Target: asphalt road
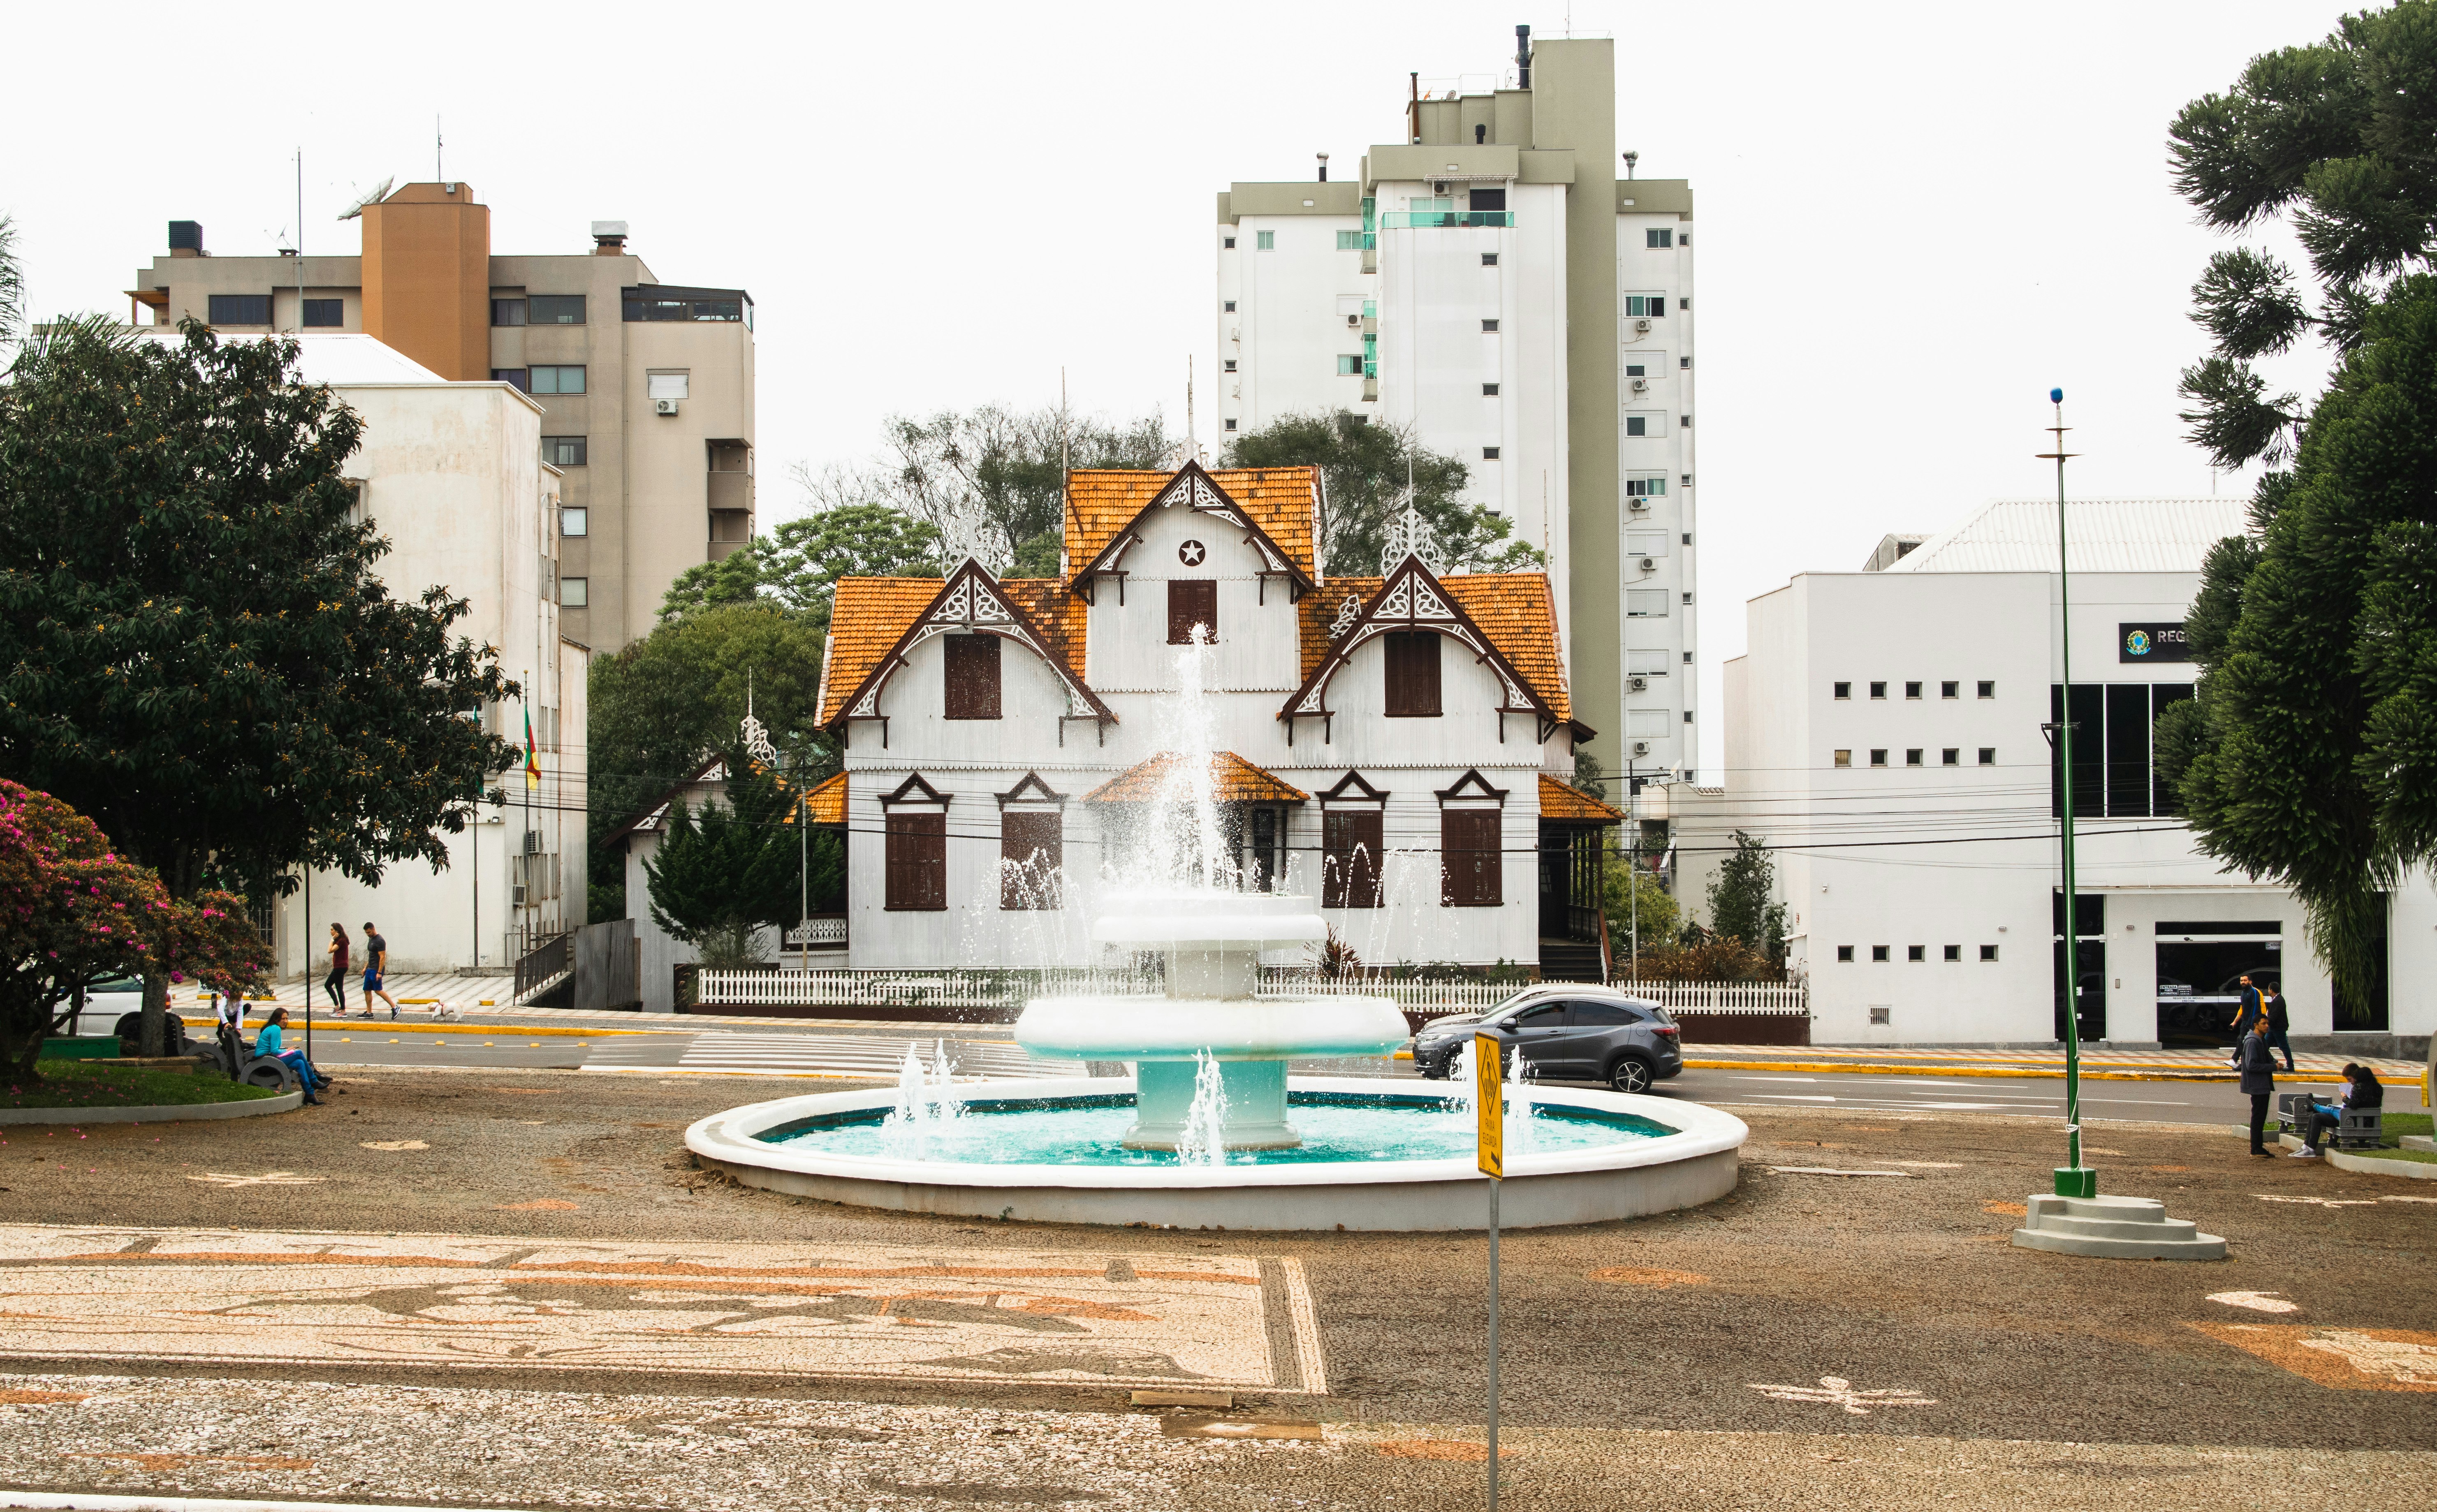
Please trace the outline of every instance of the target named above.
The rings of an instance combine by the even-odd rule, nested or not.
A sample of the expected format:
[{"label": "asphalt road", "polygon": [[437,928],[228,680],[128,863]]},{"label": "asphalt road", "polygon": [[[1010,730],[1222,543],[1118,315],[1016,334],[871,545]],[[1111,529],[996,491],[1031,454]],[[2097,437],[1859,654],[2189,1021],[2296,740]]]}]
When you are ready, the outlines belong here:
[{"label": "asphalt road", "polygon": [[[474,1026],[461,1032],[390,1032],[385,1023],[317,1026],[313,1054],[324,1066],[501,1067],[640,1071],[657,1069],[825,1077],[892,1078],[910,1048],[929,1063],[942,1046],[958,1070],[994,1076],[1082,1075],[1078,1063],[1035,1060],[994,1030],[915,1036],[902,1031],[770,1029],[657,1034],[613,1033],[591,1038],[519,1035],[513,1028]],[[2062,1081],[2057,1078],[1771,1072],[1737,1069],[1692,1069],[1656,1087],[1654,1095],[1709,1104],[1905,1113],[1967,1113],[2057,1118],[2063,1111]],[[2248,1099],[2223,1082],[2094,1079],[2083,1083],[2084,1118],[2238,1125],[2248,1117]],[[1411,1062],[1336,1060],[1296,1064],[1309,1074],[1415,1077]]]}]

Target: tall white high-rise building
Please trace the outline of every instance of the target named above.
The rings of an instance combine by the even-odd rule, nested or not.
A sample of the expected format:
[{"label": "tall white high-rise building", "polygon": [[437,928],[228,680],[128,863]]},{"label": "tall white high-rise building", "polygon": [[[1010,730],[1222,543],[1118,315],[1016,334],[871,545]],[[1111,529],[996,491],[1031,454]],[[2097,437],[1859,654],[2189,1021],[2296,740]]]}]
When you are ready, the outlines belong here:
[{"label": "tall white high-rise building", "polygon": [[1517,57],[1499,88],[1411,88],[1401,142],[1370,147],[1352,174],[1330,179],[1325,156],[1313,182],[1237,183],[1217,198],[1221,439],[1293,414],[1342,411],[1411,431],[1421,446],[1465,461],[1471,496],[1513,519],[1516,537],[1547,552],[1578,711],[1601,737],[1593,751],[1606,771],[1694,771],[1693,313],[1689,183],[1639,178],[1616,147],[1614,46],[1607,39],[1533,42],[1517,27]]}]

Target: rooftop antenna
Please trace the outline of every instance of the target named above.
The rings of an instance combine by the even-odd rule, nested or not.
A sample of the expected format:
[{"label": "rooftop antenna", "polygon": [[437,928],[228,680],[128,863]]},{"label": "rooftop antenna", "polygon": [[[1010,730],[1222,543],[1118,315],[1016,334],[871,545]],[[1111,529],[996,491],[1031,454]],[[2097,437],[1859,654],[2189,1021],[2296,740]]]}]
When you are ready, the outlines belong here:
[{"label": "rooftop antenna", "polygon": [[394,177],[386,177],[371,189],[357,197],[336,219],[342,221],[358,218],[369,206],[384,200],[390,192],[394,182]]},{"label": "rooftop antenna", "polygon": [[305,286],[303,224],[302,155],[300,146],[296,153],[296,205],[297,209],[295,244],[297,283],[297,328],[300,333],[304,330],[305,311]]},{"label": "rooftop antenna", "polygon": [[435,182],[445,182],[445,175],[442,171],[442,157],[443,138],[441,129],[441,115],[435,112]]},{"label": "rooftop antenna", "polygon": [[1186,392],[1187,435],[1185,439],[1185,453],[1189,460],[1200,460],[1200,451],[1194,410],[1193,355],[1188,352],[1188,375]]},{"label": "rooftop antenna", "polygon": [[1061,365],[1060,415],[1061,468],[1061,577],[1066,576],[1070,570],[1066,545],[1068,526],[1072,521],[1071,477],[1071,429],[1068,403],[1067,377],[1065,368]]}]

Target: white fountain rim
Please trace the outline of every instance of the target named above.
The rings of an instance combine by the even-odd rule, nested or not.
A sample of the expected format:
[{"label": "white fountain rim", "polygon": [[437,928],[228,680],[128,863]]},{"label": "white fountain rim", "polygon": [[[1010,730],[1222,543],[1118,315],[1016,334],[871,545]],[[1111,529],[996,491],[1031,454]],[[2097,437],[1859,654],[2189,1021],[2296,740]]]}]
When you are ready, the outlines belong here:
[{"label": "white fountain rim", "polygon": [[[758,1133],[808,1117],[894,1106],[895,1088],[806,1095],[737,1107],[705,1117],[688,1128],[685,1142],[696,1154],[723,1163],[809,1174],[925,1187],[1178,1190],[1206,1188],[1403,1186],[1485,1181],[1470,1158],[1182,1168],[953,1164],[844,1155],[798,1145],[762,1142]],[[1674,1129],[1673,1134],[1580,1150],[1517,1156],[1507,1162],[1507,1180],[1668,1165],[1741,1147],[1749,1133],[1740,1118],[1702,1104],[1585,1088],[1509,1085],[1509,1096],[1523,1095],[1538,1105],[1634,1116]],[[1136,1082],[1130,1077],[991,1081],[959,1086],[961,1097],[1049,1099],[1132,1093]],[[1377,1078],[1292,1077],[1289,1090],[1429,1098],[1431,1093]]]}]

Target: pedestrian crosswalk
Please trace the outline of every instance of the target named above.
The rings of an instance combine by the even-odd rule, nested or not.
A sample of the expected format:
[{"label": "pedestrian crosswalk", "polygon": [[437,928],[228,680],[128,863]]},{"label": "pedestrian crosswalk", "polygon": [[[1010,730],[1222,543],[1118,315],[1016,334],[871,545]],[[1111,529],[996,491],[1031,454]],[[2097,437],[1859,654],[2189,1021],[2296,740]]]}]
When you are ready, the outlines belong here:
[{"label": "pedestrian crosswalk", "polygon": [[943,1048],[952,1070],[959,1076],[1014,1078],[1084,1075],[1082,1063],[1037,1058],[1011,1043],[957,1038],[774,1032],[707,1031],[688,1037],[680,1048],[662,1036],[624,1038],[592,1046],[587,1067],[675,1069],[736,1073],[818,1074],[894,1080],[911,1051],[929,1066]]}]

